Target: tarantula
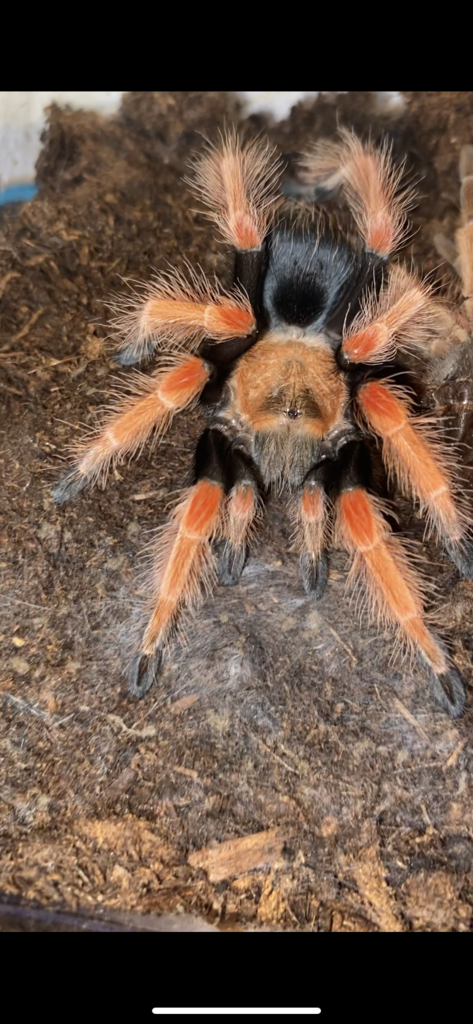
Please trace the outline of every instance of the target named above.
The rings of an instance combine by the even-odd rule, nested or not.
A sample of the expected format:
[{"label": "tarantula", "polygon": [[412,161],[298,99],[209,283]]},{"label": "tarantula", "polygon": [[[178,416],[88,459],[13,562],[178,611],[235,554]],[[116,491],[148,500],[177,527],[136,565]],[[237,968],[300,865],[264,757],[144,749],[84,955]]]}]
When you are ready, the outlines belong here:
[{"label": "tarantula", "polygon": [[[459,466],[455,451],[444,442],[433,419],[416,414],[416,393],[425,383],[434,348],[458,319],[433,298],[429,285],[400,263],[387,264],[406,237],[406,213],[413,195],[401,186],[402,170],[394,167],[388,146],[377,148],[344,130],[338,142],[317,144],[303,159],[302,175],[316,203],[341,189],[352,215],[357,238],[325,224],[315,214],[311,223],[285,222],[279,194],[281,163],[267,141],[242,141],[233,130],[195,160],[194,187],[234,254],[234,286],[226,292],[199,270],[161,272],[133,301],[119,301],[115,325],[121,335],[116,360],[125,367],[159,356],[159,368],[149,376],[135,372],[129,395],[110,413],[102,428],[78,450],[75,462],[53,492],[58,503],[70,499],[89,483],[104,482],[110,466],[141,450],[149,438],[159,439],[177,414],[200,399],[209,407],[209,420],[196,448],[193,485],[186,491],[155,544],[149,583],[149,619],[130,673],[130,691],[137,697],[145,693],[159,673],[163,651],[185,606],[195,601],[215,578],[213,541],[220,537],[219,576],[222,583],[235,584],[243,570],[263,491],[275,486],[295,492],[302,582],[307,593],[319,599],[329,578],[327,550],[332,543],[352,555],[351,577],[363,583],[372,609],[427,665],[441,705],[454,717],[461,715],[466,698],[463,683],[439,639],[428,627],[423,599],[424,581],[402,538],[388,524],[389,509],[372,490],[370,462],[375,437],[388,475],[418,507],[463,576],[473,577],[473,554],[468,513],[455,480]],[[469,297],[473,263],[468,180],[464,184],[464,224],[458,235],[465,296]],[[398,354],[416,356],[418,373],[408,375]]]}]

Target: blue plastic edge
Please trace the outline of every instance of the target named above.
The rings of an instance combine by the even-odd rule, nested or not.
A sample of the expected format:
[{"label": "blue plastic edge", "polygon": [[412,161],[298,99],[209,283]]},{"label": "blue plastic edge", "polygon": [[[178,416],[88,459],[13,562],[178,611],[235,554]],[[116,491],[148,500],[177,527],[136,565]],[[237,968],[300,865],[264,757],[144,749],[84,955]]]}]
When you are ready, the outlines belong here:
[{"label": "blue plastic edge", "polygon": [[23,202],[32,199],[37,193],[38,189],[34,183],[20,183],[6,188],[0,192],[0,205],[13,202]]}]

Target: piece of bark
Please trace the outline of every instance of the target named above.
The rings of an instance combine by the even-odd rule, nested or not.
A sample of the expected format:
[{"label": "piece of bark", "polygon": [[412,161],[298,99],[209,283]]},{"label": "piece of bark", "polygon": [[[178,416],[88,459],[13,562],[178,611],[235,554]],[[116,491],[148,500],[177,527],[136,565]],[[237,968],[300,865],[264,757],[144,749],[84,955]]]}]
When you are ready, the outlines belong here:
[{"label": "piece of bark", "polygon": [[360,894],[370,911],[370,917],[382,932],[403,932],[404,928],[398,916],[394,895],[386,882],[386,871],[380,857],[378,848],[376,843],[362,852],[352,867],[352,873]]},{"label": "piece of bark", "polygon": [[281,829],[276,828],[247,836],[242,838],[229,840],[218,845],[204,848],[193,853],[188,857],[188,861],[191,866],[203,869],[207,874],[210,881],[214,883],[254,870],[269,867],[275,867],[283,862],[282,852],[286,836],[284,836]]}]

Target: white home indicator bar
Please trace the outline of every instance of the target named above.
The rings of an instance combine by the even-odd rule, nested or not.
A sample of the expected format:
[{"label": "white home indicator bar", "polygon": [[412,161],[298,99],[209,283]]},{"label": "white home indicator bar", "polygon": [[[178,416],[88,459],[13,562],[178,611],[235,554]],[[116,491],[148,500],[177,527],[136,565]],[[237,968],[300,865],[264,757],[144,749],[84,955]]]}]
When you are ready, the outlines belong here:
[{"label": "white home indicator bar", "polygon": [[321,1013],[321,1008],[156,1008],[152,1008],[152,1013],[157,1015],[166,1014],[184,1015],[189,1014],[205,1015],[210,1014],[269,1014],[288,1015],[301,1014],[308,1015]]}]

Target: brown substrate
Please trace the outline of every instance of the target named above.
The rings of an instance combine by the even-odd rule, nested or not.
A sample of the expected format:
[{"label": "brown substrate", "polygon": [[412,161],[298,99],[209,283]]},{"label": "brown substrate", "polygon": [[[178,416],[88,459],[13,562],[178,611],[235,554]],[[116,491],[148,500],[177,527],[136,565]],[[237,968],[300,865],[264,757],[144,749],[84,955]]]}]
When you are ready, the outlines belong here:
[{"label": "brown substrate", "polygon": [[[434,704],[424,669],[390,665],[390,641],[359,623],[345,595],[345,559],[336,556],[327,595],[316,605],[303,595],[284,501],[270,500],[260,538],[238,587],[218,590],[198,614],[185,651],[175,646],[160,684],[138,704],[129,701],[124,680],[129,650],[129,623],[137,597],[137,558],[186,475],[202,420],[200,411],[180,418],[157,452],[120,468],[105,491],[90,491],[65,508],[55,508],[49,490],[65,464],[64,448],[92,423],[115,370],[104,347],[107,297],[124,286],[121,278],[147,278],[153,269],[188,258],[225,279],[228,266],[224,250],[181,182],[191,150],[235,116],[224,94],[127,94],[120,116],[108,122],[93,114],[53,109],[38,166],[39,195],[20,209],[4,210],[0,227],[0,335],[1,445],[4,474],[0,497],[1,566],[0,891],[68,909],[98,907],[150,913],[195,912],[226,929],[258,925],[321,930],[467,930],[471,925],[472,876],[471,709],[460,722],[451,723]],[[458,220],[458,155],[461,144],[473,141],[473,93],[413,93],[395,121],[377,112],[370,94],[352,94],[296,107],[287,121],[269,130],[288,159],[312,139],[333,133],[337,120],[376,137],[387,130],[420,186],[423,199],[414,214],[413,258],[427,270],[441,265],[432,240],[438,230],[451,236]],[[471,680],[472,583],[462,582],[438,548],[427,549],[440,588],[443,626],[467,681]],[[450,288],[451,272],[444,264],[437,273]],[[409,528],[422,537],[421,524],[411,519]]]}]

